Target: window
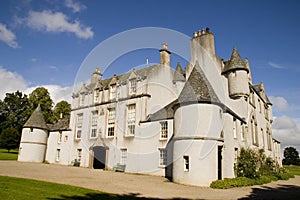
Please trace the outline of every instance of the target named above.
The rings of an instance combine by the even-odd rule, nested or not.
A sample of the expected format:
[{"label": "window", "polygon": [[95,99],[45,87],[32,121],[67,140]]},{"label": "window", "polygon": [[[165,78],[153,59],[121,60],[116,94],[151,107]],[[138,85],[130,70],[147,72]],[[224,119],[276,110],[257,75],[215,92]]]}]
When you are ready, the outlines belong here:
[{"label": "window", "polygon": [[110,108],[108,111],[108,124],[107,128],[108,126],[107,135],[108,137],[112,137],[114,136],[115,126],[115,108]]},{"label": "window", "polygon": [[245,139],[245,128],[244,124],[241,123],[241,140],[244,141]]},{"label": "window", "polygon": [[56,162],[59,162],[60,160],[60,151],[62,150],[58,149],[56,151]]},{"label": "window", "polygon": [[251,105],[255,106],[255,101],[254,92],[252,91],[251,90],[249,100]]},{"label": "window", "polygon": [[98,120],[98,111],[94,111],[92,112],[91,121],[91,130],[90,137],[93,138],[97,137],[97,126],[98,122],[97,124]]},{"label": "window", "polygon": [[116,84],[112,85],[110,87],[110,100],[115,100],[116,98]]},{"label": "window", "polygon": [[96,90],[94,92],[94,103],[98,103],[99,101],[99,92],[100,91]]},{"label": "window", "polygon": [[124,148],[122,149],[121,150],[121,157],[120,164],[125,165],[126,164],[127,156],[127,150],[128,149]]},{"label": "window", "polygon": [[233,136],[235,140],[237,137],[237,121],[234,117],[233,122]]},{"label": "window", "polygon": [[251,125],[252,139],[254,145],[258,146],[258,141],[257,128],[257,124],[254,119],[253,117],[251,120]]},{"label": "window", "polygon": [[263,112],[262,111],[262,108],[260,99],[258,99],[259,113]]},{"label": "window", "polygon": [[128,135],[134,135],[135,133],[135,129],[136,113],[136,105],[134,104],[130,104],[132,105],[128,105],[128,115],[127,119],[128,127]]},{"label": "window", "polygon": [[129,80],[129,94],[131,95],[136,93],[137,82],[135,77],[134,79]]},{"label": "window", "polygon": [[167,164],[167,150],[165,149],[159,149],[160,156],[159,157],[159,165],[162,166],[166,166]]},{"label": "window", "polygon": [[67,142],[68,140],[68,136],[66,134],[64,141]]},{"label": "window", "polygon": [[85,94],[81,94],[79,98],[80,98],[79,101],[79,106],[84,106],[85,98]]},{"label": "window", "polygon": [[184,171],[187,172],[189,171],[189,156],[185,155],[184,157],[183,155],[184,165]]},{"label": "window", "polygon": [[82,149],[77,149],[77,159],[80,163],[82,156]]},{"label": "window", "polygon": [[267,140],[268,150],[272,150],[272,140],[271,133],[269,128],[267,128]]},{"label": "window", "polygon": [[33,132],[33,128],[31,126],[30,131],[31,132]]},{"label": "window", "polygon": [[269,119],[269,111],[268,106],[266,106],[264,112],[265,110],[265,117],[268,121]]},{"label": "window", "polygon": [[58,143],[61,143],[62,141],[62,131],[59,131],[58,136]]},{"label": "window", "polygon": [[263,149],[265,146],[265,141],[264,132],[262,128],[261,130],[262,144]]},{"label": "window", "polygon": [[83,116],[82,112],[81,114],[78,114],[77,117],[77,125],[76,123],[77,128],[76,133],[76,137],[74,138],[79,139],[81,138],[82,128]]},{"label": "window", "polygon": [[164,121],[160,123],[161,125],[161,130],[160,139],[167,139],[168,137],[168,122],[166,121]]}]

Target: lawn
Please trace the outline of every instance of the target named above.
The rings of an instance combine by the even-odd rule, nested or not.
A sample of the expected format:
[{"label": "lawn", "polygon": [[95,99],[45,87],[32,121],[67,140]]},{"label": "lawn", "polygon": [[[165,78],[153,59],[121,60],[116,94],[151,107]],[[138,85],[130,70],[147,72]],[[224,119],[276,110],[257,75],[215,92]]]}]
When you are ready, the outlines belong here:
[{"label": "lawn", "polygon": [[5,149],[0,149],[0,160],[17,160],[18,154],[18,150],[10,150],[10,152],[9,152]]},{"label": "lawn", "polygon": [[288,170],[288,173],[295,175],[300,175],[300,166],[290,165],[284,165],[284,168]]},{"label": "lawn", "polygon": [[0,176],[0,195],[1,199],[9,200],[16,199],[28,200],[37,199],[42,199],[65,200],[78,199],[82,200],[103,199],[111,200],[124,199],[122,200],[131,199],[146,199],[144,198],[138,198],[135,194],[121,195],[111,194],[93,190],[77,187],[67,185],[51,183],[47,182],[28,179],[10,177]]}]

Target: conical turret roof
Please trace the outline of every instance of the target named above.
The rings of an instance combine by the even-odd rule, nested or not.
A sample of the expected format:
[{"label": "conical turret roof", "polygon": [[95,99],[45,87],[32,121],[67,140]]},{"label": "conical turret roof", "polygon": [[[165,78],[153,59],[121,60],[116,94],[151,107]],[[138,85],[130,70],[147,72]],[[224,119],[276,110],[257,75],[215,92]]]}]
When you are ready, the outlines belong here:
[{"label": "conical turret roof", "polygon": [[38,106],[26,122],[23,127],[26,128],[39,128],[41,129],[48,130],[48,127],[45,121],[40,105],[38,105]]},{"label": "conical turret roof", "polygon": [[247,70],[245,71],[249,72],[249,70],[248,68],[242,59],[238,52],[236,48],[234,48],[231,56],[230,60],[226,62],[225,66],[222,72],[222,74],[226,74],[228,72],[238,70]]}]

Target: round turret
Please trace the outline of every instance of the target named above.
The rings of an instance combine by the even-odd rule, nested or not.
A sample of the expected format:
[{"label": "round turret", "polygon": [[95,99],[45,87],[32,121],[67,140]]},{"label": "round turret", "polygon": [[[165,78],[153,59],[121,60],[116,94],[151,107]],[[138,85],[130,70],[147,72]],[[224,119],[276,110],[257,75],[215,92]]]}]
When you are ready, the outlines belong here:
[{"label": "round turret", "polygon": [[236,99],[245,96],[249,96],[249,83],[248,85],[249,80],[248,76],[249,70],[247,63],[243,62],[236,48],[234,48],[230,60],[226,62],[224,68],[221,74],[226,76],[228,80],[228,84],[229,96],[234,99]]},{"label": "round turret", "polygon": [[22,130],[22,134],[21,139],[19,150],[18,161],[31,162],[43,162],[45,158],[46,149],[48,136],[48,127],[46,123],[40,107],[40,105],[39,105],[24,125]]}]

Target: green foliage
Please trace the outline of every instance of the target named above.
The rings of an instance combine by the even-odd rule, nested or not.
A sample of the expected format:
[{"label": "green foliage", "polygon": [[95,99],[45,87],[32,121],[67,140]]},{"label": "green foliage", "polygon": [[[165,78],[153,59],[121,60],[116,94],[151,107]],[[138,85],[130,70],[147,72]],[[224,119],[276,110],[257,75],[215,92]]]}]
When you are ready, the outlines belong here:
[{"label": "green foliage", "polygon": [[71,111],[71,105],[66,101],[61,101],[57,103],[53,111],[54,119],[54,121],[58,121],[58,118],[59,120],[61,113],[63,117],[69,116]]},{"label": "green foliage", "polygon": [[29,117],[32,111],[31,108],[27,95],[23,95],[22,92],[17,91],[14,93],[6,93],[6,97],[4,99],[2,103],[0,100],[0,134],[4,129],[9,128],[16,128],[20,133],[21,131],[23,126]]},{"label": "green foliage", "polygon": [[15,149],[18,148],[19,145],[20,135],[17,129],[13,128],[8,128],[3,130],[0,136],[0,147],[1,147],[8,150],[8,153],[11,149]]},{"label": "green foliage", "polygon": [[286,147],[284,150],[284,159],[282,161],[283,165],[296,165],[300,166],[300,162],[299,153],[294,147]]},{"label": "green foliage", "polygon": [[0,149],[0,160],[17,160],[18,154],[18,150],[10,150],[10,152],[6,152],[8,151],[5,149]]},{"label": "green foliage", "polygon": [[285,173],[286,172],[293,175],[299,175],[300,177],[300,166],[291,165],[287,165],[283,167]]},{"label": "green foliage", "polygon": [[30,94],[29,95],[29,102],[30,102],[32,107],[32,111],[40,104],[45,120],[48,123],[52,123],[53,121],[53,113],[52,108],[54,103],[50,96],[50,94],[46,88],[42,87],[38,87]]}]

